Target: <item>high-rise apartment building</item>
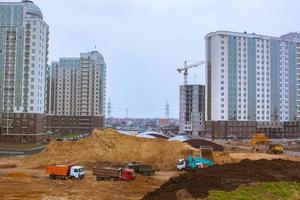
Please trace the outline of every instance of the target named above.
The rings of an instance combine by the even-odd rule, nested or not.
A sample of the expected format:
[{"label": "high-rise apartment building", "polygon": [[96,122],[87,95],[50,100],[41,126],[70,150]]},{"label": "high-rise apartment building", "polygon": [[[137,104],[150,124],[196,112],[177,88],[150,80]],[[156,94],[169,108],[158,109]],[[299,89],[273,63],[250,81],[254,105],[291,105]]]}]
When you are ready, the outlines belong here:
[{"label": "high-rise apartment building", "polygon": [[204,131],[205,106],[205,86],[203,85],[181,85],[180,88],[180,131],[182,131],[190,135],[197,136],[201,135]]},{"label": "high-rise apartment building", "polygon": [[297,104],[300,109],[300,95],[296,92],[300,90],[300,78],[296,75],[300,73],[300,67],[299,62],[300,58],[299,47],[299,33],[291,33],[278,37],[274,37],[254,34],[242,33],[223,31],[217,31],[206,35],[205,39],[206,43],[206,112],[206,120],[219,121],[227,120],[252,121],[294,121],[297,117]]},{"label": "high-rise apartment building", "polygon": [[297,77],[297,118],[299,122],[300,116],[300,33],[294,32],[292,32],[282,36],[285,39],[293,41],[297,43],[296,49],[297,67],[297,73],[296,71]]},{"label": "high-rise apartment building", "polygon": [[0,2],[0,133],[2,141],[21,141],[38,140],[43,134],[43,121],[45,110],[45,73],[47,61],[48,49],[48,43],[49,27],[43,20],[43,16],[41,10],[32,1],[24,0],[21,2]]},{"label": "high-rise apartment building", "polygon": [[106,71],[106,65],[103,57],[98,51],[93,51],[90,53],[81,53],[79,58],[62,58],[57,62],[52,62],[49,72],[49,94],[48,103],[49,107],[48,126],[50,130],[61,132],[76,132],[81,133],[89,131],[94,128],[102,128],[105,109]]}]

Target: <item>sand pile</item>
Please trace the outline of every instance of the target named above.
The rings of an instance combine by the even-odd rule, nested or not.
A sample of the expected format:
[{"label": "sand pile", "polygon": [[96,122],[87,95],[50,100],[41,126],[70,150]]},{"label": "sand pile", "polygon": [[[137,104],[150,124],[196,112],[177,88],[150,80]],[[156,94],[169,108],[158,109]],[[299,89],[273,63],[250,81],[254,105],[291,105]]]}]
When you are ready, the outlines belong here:
[{"label": "sand pile", "polygon": [[155,191],[147,194],[142,200],[174,200],[179,199],[178,196],[192,197],[197,198],[205,198],[211,190],[233,191],[243,184],[247,184],[264,182],[285,181],[293,181],[300,182],[300,162],[295,162],[281,159],[273,160],[265,160],[267,159],[252,161],[247,159],[238,163],[215,166],[207,168],[189,171],[177,177],[171,178],[158,189]]},{"label": "sand pile", "polygon": [[188,155],[193,154],[197,151],[187,144],[176,141],[169,141],[162,139],[148,139],[131,136],[123,135],[112,129],[107,129],[103,131],[94,131],[91,137],[86,138],[75,142],[64,142],[52,141],[44,151],[32,156],[26,157],[19,162],[18,167],[37,168],[52,164],[87,164],[90,168],[93,163],[106,161],[107,162],[117,164],[122,164],[126,162],[131,162],[135,161],[153,165],[156,169],[169,170],[176,168],[177,159],[184,158]]}]

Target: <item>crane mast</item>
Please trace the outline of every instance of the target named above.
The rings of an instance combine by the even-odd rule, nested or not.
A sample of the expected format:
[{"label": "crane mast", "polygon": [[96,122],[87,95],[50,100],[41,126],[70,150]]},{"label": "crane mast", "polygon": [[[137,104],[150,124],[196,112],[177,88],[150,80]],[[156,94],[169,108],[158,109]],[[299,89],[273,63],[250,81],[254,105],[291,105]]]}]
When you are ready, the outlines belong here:
[{"label": "crane mast", "polygon": [[184,66],[179,68],[177,68],[177,70],[180,74],[183,70],[184,71],[183,76],[184,74],[184,85],[187,85],[188,83],[188,69],[195,67],[197,67],[201,65],[205,64],[205,61],[202,61],[188,65],[187,66],[187,61],[184,61]]}]

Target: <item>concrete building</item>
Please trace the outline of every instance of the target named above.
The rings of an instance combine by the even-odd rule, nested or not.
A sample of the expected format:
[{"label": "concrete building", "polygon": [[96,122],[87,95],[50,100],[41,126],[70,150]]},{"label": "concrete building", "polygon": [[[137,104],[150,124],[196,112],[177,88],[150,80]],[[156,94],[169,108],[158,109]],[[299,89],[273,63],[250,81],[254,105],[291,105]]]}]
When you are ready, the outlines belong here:
[{"label": "concrete building", "polygon": [[292,32],[282,36],[284,39],[296,42],[297,46],[296,47],[296,54],[297,62],[296,60],[297,68],[297,87],[297,118],[299,122],[300,116],[300,33],[296,32]]},{"label": "concrete building", "polygon": [[98,51],[93,51],[90,53],[81,53],[79,58],[62,58],[57,62],[52,62],[49,73],[50,77],[49,78],[49,113],[47,122],[48,130],[51,130],[55,132],[76,132],[80,133],[89,131],[95,128],[103,128],[103,120],[105,112],[105,101],[106,79],[106,65],[102,56]]},{"label": "concrete building", "polygon": [[44,136],[43,124],[45,113],[45,75],[48,53],[49,27],[43,20],[43,16],[41,10],[32,1],[24,0],[21,2],[0,2],[0,136],[0,140],[4,142],[34,141],[39,140]]},{"label": "concrete building", "polygon": [[184,85],[180,86],[180,131],[182,131],[190,135],[198,136],[202,134],[204,130],[204,126],[205,106],[205,86],[201,85]]},{"label": "concrete building", "polygon": [[244,121],[295,121],[297,117],[297,104],[300,110],[300,78],[296,76],[300,73],[299,33],[290,33],[280,37],[276,37],[245,33],[222,31],[217,31],[206,35],[205,39],[206,43],[206,111],[206,120],[219,121],[233,120]]}]

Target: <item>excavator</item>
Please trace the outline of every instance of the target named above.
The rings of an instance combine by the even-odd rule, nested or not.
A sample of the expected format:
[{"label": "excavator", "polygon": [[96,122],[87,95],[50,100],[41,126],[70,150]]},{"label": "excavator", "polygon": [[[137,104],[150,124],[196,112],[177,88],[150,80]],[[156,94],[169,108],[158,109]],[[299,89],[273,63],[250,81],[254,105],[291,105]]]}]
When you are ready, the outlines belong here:
[{"label": "excavator", "polygon": [[252,147],[252,151],[255,152],[265,152],[269,154],[283,154],[284,152],[283,146],[279,144],[271,144],[271,143],[268,137],[263,133],[256,133],[252,138],[250,141],[250,143]]}]

